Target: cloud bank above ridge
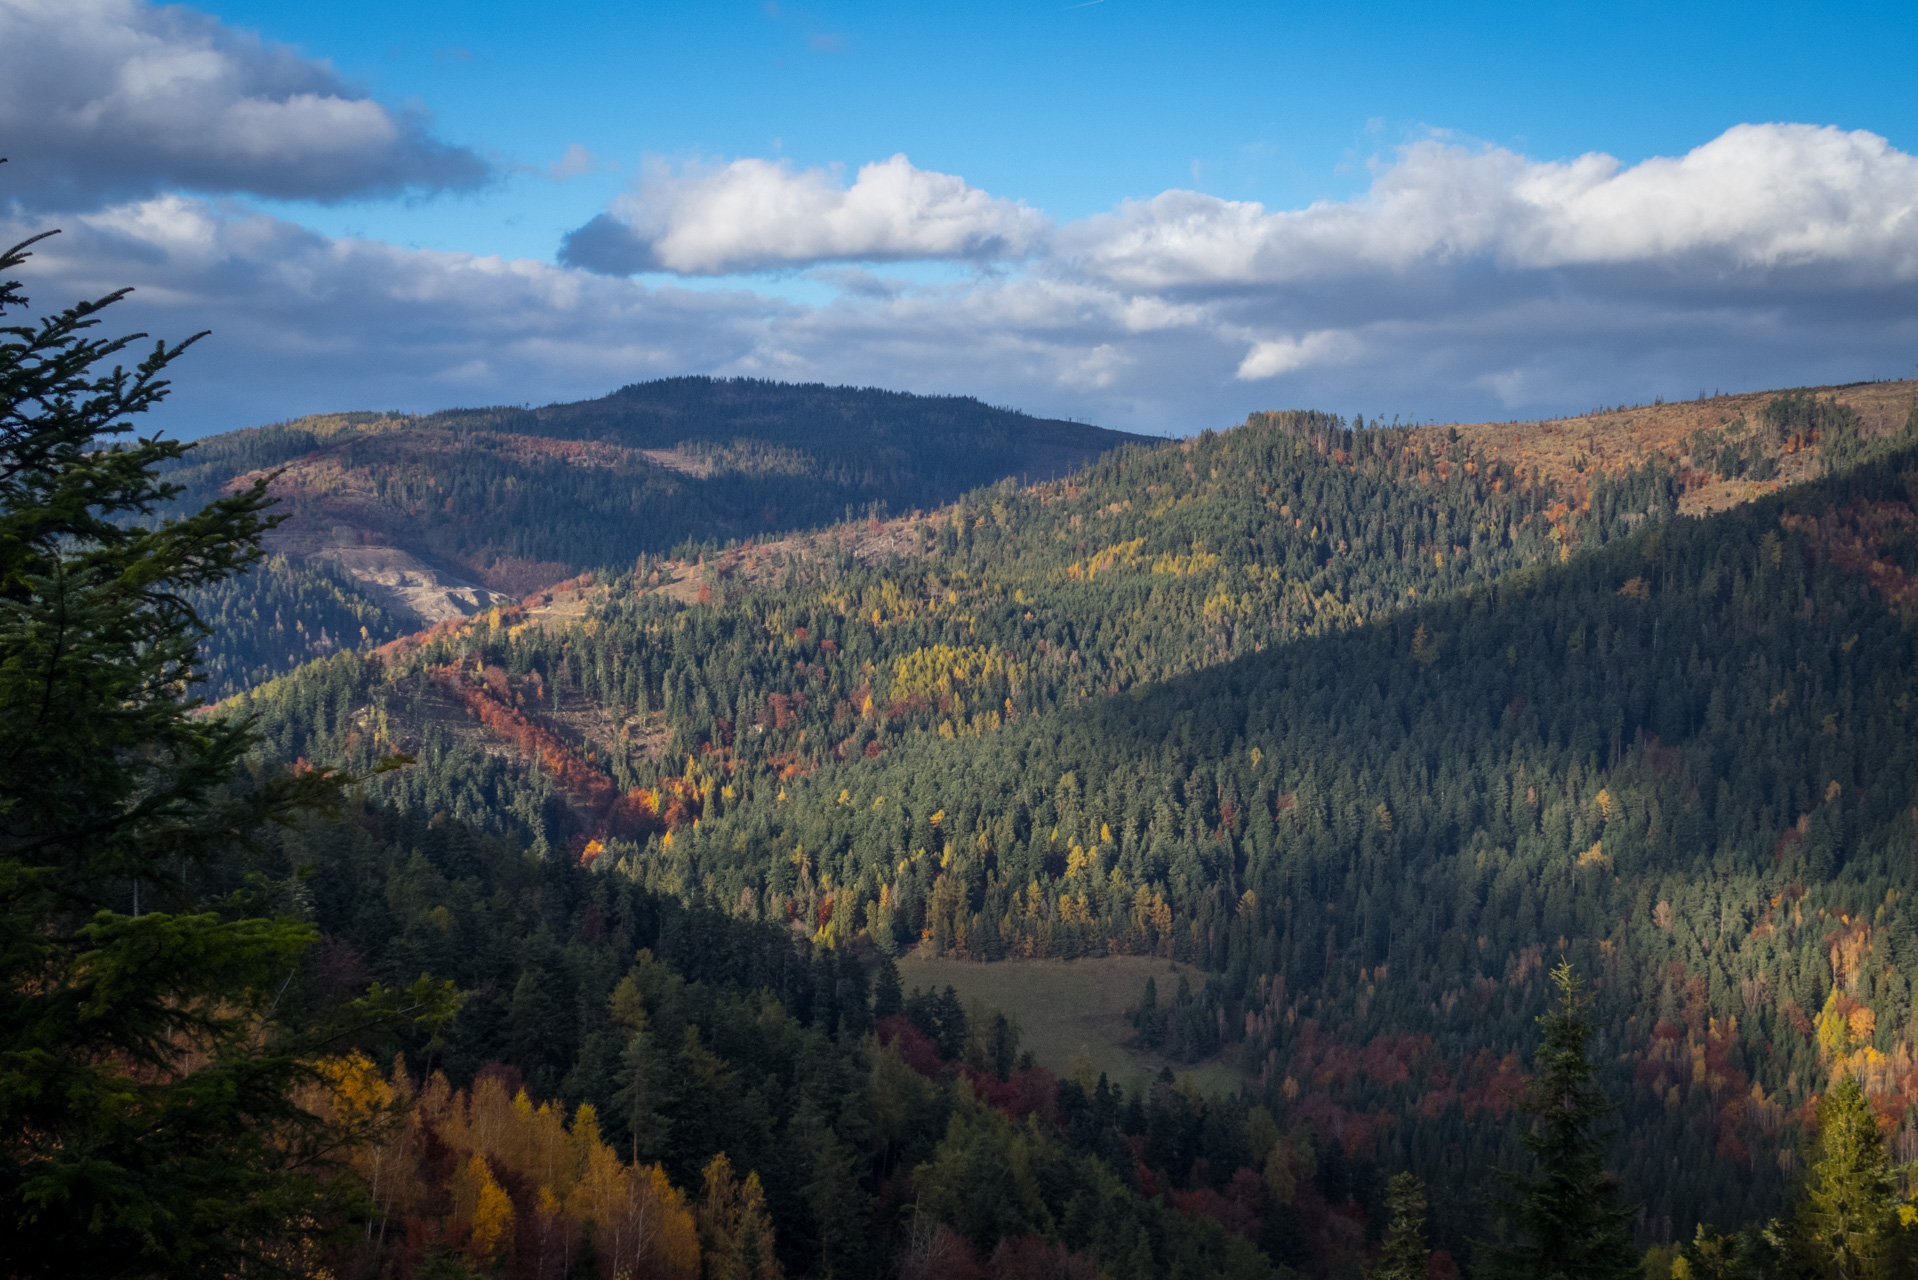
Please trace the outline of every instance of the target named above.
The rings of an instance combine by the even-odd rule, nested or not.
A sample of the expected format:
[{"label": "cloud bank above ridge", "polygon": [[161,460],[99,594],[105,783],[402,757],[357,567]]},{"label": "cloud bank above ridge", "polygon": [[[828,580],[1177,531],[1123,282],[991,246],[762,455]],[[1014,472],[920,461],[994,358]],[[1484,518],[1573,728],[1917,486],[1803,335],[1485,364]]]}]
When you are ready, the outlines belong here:
[{"label": "cloud bank above ridge", "polygon": [[[1684,154],[1627,164],[1598,153],[1550,161],[1433,132],[1375,160],[1366,192],[1291,210],[1177,189],[1062,224],[1026,204],[892,155],[850,173],[760,158],[645,168],[638,182],[565,238],[554,263],[428,250],[320,233],[218,196],[346,200],[459,188],[488,180],[488,164],[344,82],[330,67],[182,8],[153,9],[130,0],[0,0],[0,118],[14,162],[0,172],[0,234],[63,225],[68,234],[41,245],[24,278],[44,305],[135,284],[121,322],[172,335],[213,327],[162,419],[184,435],[348,405],[406,408],[586,397],[639,378],[691,372],[858,383],[962,394],[1127,428],[1176,432],[1229,424],[1251,408],[1295,405],[1461,417],[1530,416],[1699,389],[1909,375],[1918,346],[1918,159],[1871,133],[1804,124],[1740,124]],[[935,284],[894,264],[946,263]],[[578,147],[567,174],[594,162]],[[805,275],[799,289],[765,275]]]},{"label": "cloud bank above ridge", "polygon": [[[1835,332],[1846,331],[1849,355],[1897,370],[1893,348],[1910,329],[1918,284],[1918,160],[1873,133],[1798,124],[1740,124],[1686,154],[1627,165],[1600,153],[1547,162],[1434,134],[1374,163],[1371,188],[1357,198],[1286,211],[1179,189],[1055,228],[1037,212],[893,156],[842,188],[826,173],[748,159],[692,176],[656,167],[612,207],[568,238],[561,260],[603,273],[731,274],[784,266],[942,259],[998,264],[999,272],[952,291],[864,288],[867,309],[888,314],[887,332],[930,321],[934,309],[975,320],[980,337],[1017,330],[1078,351],[1051,374],[1056,387],[1107,391],[1160,364],[1141,348],[1180,332],[1211,357],[1184,377],[1259,382],[1320,372],[1319,383],[1396,382],[1383,368],[1419,367],[1507,408],[1561,397],[1575,348],[1586,345],[1587,383],[1612,374],[1624,352],[1643,362],[1649,337],[1668,358],[1686,350],[1701,362],[1693,377],[1726,378],[1745,362],[1698,354],[1716,344],[1744,343],[1829,359]],[[1871,315],[1892,325],[1875,340],[1848,324]]]}]

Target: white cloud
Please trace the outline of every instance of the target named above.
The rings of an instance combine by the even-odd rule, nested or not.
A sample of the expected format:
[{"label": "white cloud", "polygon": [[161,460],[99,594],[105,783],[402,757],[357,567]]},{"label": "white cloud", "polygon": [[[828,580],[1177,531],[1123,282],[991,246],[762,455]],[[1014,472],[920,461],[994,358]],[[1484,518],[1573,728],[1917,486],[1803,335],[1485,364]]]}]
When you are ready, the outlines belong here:
[{"label": "white cloud", "polygon": [[[1131,429],[1182,431],[1228,424],[1254,408],[1317,407],[1345,412],[1502,418],[1731,389],[1910,375],[1918,340],[1918,274],[1912,270],[1911,157],[1872,136],[1786,125],[1737,129],[1681,158],[1626,166],[1595,156],[1554,164],[1432,140],[1380,166],[1364,198],[1285,213],[1178,191],[1049,233],[1036,215],[939,174],[960,207],[1013,212],[1028,258],[968,277],[831,262],[830,253],[929,255],[968,242],[907,216],[883,236],[845,210],[874,169],[917,181],[907,164],[870,166],[850,188],[771,166],[774,216],[701,239],[684,214],[671,250],[689,271],[731,261],[766,265],[772,251],[829,258],[775,295],[763,283],[657,287],[573,267],[334,238],[212,201],[172,195],[119,204],[67,222],[67,234],[42,244],[24,277],[42,308],[134,284],[119,323],[173,336],[213,328],[183,367],[163,421],[183,435],[343,407],[412,408],[589,397],[636,379],[697,371],[957,393]],[[710,195],[712,207],[742,208],[731,165]],[[41,229],[22,215],[0,233]]]},{"label": "white cloud", "polygon": [[1021,257],[1038,247],[1050,226],[1042,215],[1018,203],[986,194],[957,176],[918,169],[902,154],[862,167],[850,187],[841,186],[829,170],[795,170],[783,162],[744,158],[714,169],[675,171],[650,164],[636,189],[616,201],[611,210],[568,237],[562,260],[613,275],[656,269],[688,275],[723,274],[829,262],[869,262],[940,259],[979,260]]},{"label": "white cloud", "polygon": [[1680,158],[1653,158],[1626,169],[1605,156],[1588,156],[1567,165],[1528,164],[1513,184],[1514,197],[1535,214],[1513,237],[1504,257],[1514,265],[1534,267],[1667,261],[1699,256],[1721,269],[1756,271],[1803,266],[1840,270],[1852,283],[1874,278],[1894,283],[1918,280],[1918,160],[1874,134],[1828,127],[1742,124]]},{"label": "white cloud", "polygon": [[1629,167],[1598,153],[1563,162],[1537,162],[1500,148],[1474,148],[1433,138],[1405,146],[1360,199],[1283,212],[1188,191],[1170,191],[1060,230],[1061,260],[1085,275],[1136,290],[1240,290],[1369,278],[1421,278],[1478,265],[1504,272],[1592,267],[1646,267],[1711,288],[1799,268],[1816,268],[1832,284],[1834,271],[1852,286],[1902,284],[1918,279],[1918,161],[1875,134],[1803,125],[1740,125],[1682,157],[1650,159]]},{"label": "white cloud", "polygon": [[1298,371],[1316,365],[1351,360],[1359,353],[1359,344],[1352,334],[1334,330],[1325,330],[1299,336],[1256,341],[1240,363],[1235,376],[1242,381],[1263,380]]},{"label": "white cloud", "polygon": [[[791,305],[739,291],[655,289],[532,261],[404,248],[374,241],[329,238],[283,220],[179,196],[165,196],[68,220],[63,233],[38,245],[20,275],[39,313],[131,284],[135,295],[109,313],[111,326],[176,338],[205,327],[213,332],[177,369],[175,397],[158,417],[177,433],[191,435],[347,404],[426,409],[460,403],[503,403],[597,394],[638,378],[725,367],[751,355],[767,326],[793,314]],[[18,238],[40,225],[18,220],[0,232]]]},{"label": "white cloud", "polygon": [[38,208],[83,209],[172,189],[324,200],[477,185],[489,169],[475,153],[434,140],[422,118],[383,106],[347,83],[329,66],[183,7],[156,7],[133,0],[0,0],[0,138],[10,162],[0,174],[0,197]]}]

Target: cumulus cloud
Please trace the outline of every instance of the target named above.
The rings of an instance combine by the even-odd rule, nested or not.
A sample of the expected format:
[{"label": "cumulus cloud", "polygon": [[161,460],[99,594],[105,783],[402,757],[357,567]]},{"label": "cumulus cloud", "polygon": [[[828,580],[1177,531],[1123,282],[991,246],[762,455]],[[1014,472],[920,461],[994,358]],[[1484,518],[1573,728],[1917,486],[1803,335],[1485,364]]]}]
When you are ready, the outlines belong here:
[{"label": "cumulus cloud", "polygon": [[347,83],[329,66],[180,6],[155,7],[136,0],[0,0],[0,134],[9,160],[0,194],[33,208],[85,209],[174,189],[329,201],[359,196],[473,187],[488,177],[488,165],[472,151],[435,140],[422,116],[388,108]]},{"label": "cumulus cloud", "polygon": [[[327,237],[285,220],[183,196],[165,196],[64,220],[63,233],[37,245],[20,276],[39,313],[131,284],[134,295],[108,313],[110,327],[176,338],[205,327],[213,332],[175,372],[176,392],[154,419],[176,434],[192,436],[345,404],[422,410],[460,404],[514,403],[597,394],[638,378],[726,367],[751,355],[766,327],[792,315],[791,305],[739,291],[655,289],[528,260],[405,248],[376,241]],[[0,226],[0,236],[19,238],[42,224],[19,219]]]},{"label": "cumulus cloud", "polygon": [[[604,273],[726,274],[801,263],[1019,257],[1017,290],[977,283],[936,304],[964,315],[979,296],[998,300],[994,324],[1026,326],[1030,307],[1052,308],[1062,296],[1097,297],[1112,330],[1081,331],[1077,356],[1059,365],[1058,384],[1115,388],[1142,362],[1110,339],[1198,332],[1236,352],[1222,376],[1243,384],[1362,368],[1413,341],[1469,363],[1450,335],[1498,333],[1499,368],[1473,371],[1466,381],[1503,405],[1548,395],[1554,379],[1522,372],[1524,327],[1507,328],[1502,317],[1550,315],[1549,330],[1573,332],[1582,314],[1600,331],[1623,315],[1656,327],[1679,315],[1708,331],[1749,317],[1742,309],[1790,304],[1796,325],[1841,312],[1907,324],[1918,275],[1918,160],[1869,132],[1795,124],[1740,125],[1684,155],[1627,165],[1600,153],[1552,162],[1436,136],[1415,141],[1376,165],[1371,188],[1358,198],[1285,211],[1179,189],[1053,230],[1038,213],[944,175],[914,169],[902,156],[863,169],[849,188],[824,173],[753,159],[692,173],[652,168],[637,189],[567,238],[561,261]],[[899,287],[862,274],[844,294],[914,309]]]},{"label": "cumulus cloud", "polygon": [[605,274],[664,271],[688,275],[714,275],[822,263],[951,259],[982,260],[1023,257],[1039,246],[1050,226],[1042,215],[1017,202],[989,195],[956,176],[917,169],[903,154],[861,167],[850,187],[841,186],[830,170],[795,170],[786,163],[744,158],[716,168],[675,171],[658,164],[649,166],[636,189],[565,239],[561,261]]},{"label": "cumulus cloud", "polygon": [[1236,370],[1236,378],[1247,381],[1267,379],[1313,366],[1353,358],[1358,352],[1359,344],[1352,334],[1335,330],[1324,330],[1299,336],[1255,341]]},{"label": "cumulus cloud", "polygon": [[1514,233],[1504,255],[1514,266],[1605,265],[1661,260],[1750,273],[1811,266],[1853,285],[1875,280],[1896,284],[1918,280],[1918,161],[1872,133],[1802,125],[1740,125],[1680,158],[1654,158],[1627,169],[1605,156],[1588,156],[1564,165],[1528,165],[1514,184],[1514,194],[1533,215]]},{"label": "cumulus cloud", "polygon": [[[1205,334],[1108,289],[1032,277],[847,292],[825,305],[803,305],[746,289],[662,287],[533,261],[417,249],[319,234],[290,221],[186,196],[162,196],[64,220],[64,234],[39,244],[21,276],[40,312],[129,284],[136,292],[110,314],[109,326],[176,338],[205,327],[214,331],[175,372],[176,392],[153,417],[154,424],[186,437],[347,405],[408,410],[588,397],[634,380],[692,372],[893,386],[929,393],[967,394],[1050,413],[1149,427],[1174,410],[1216,424],[1215,407],[1192,395],[1195,368],[1228,378],[1234,356]],[[44,221],[0,217],[0,239],[44,229]]]},{"label": "cumulus cloud", "polygon": [[[1444,346],[1446,334],[1479,331],[1489,319],[1551,304],[1556,328],[1571,314],[1618,316],[1646,306],[1658,317],[1685,315],[1712,329],[1747,309],[1789,307],[1794,325],[1842,314],[1908,325],[1918,293],[1918,159],[1872,133],[1794,124],[1739,125],[1682,156],[1652,158],[1631,166],[1597,153],[1565,161],[1535,161],[1505,149],[1430,138],[1409,145],[1376,170],[1370,190],[1356,199],[1277,211],[1188,191],[1171,191],[1059,229],[1049,269],[1132,294],[1195,303],[1248,336],[1235,377],[1254,382],[1332,366],[1363,367],[1385,330]],[[1542,396],[1551,380],[1510,374],[1473,378],[1510,403],[1520,387]]]},{"label": "cumulus cloud", "polygon": [[[1278,212],[1179,191],[1052,231],[1028,211],[936,174],[962,197],[1012,217],[1026,256],[1002,270],[931,283],[851,257],[937,256],[966,237],[929,234],[909,217],[882,235],[842,211],[873,165],[849,188],[766,164],[776,193],[812,183],[815,226],[775,199],[763,227],[739,213],[723,235],[681,220],[649,240],[610,215],[607,247],[657,271],[665,253],[687,274],[810,262],[798,302],[756,282],[653,285],[575,266],[422,250],[323,236],[285,221],[178,194],[127,202],[67,220],[67,234],[42,244],[23,278],[46,306],[132,284],[120,323],[174,336],[211,326],[214,338],[195,350],[161,419],[182,435],[346,406],[408,409],[588,397],[640,378],[691,372],[847,383],[966,395],[1137,430],[1179,432],[1232,423],[1254,408],[1295,407],[1458,418],[1532,416],[1661,396],[1910,375],[1918,338],[1912,157],[1871,135],[1793,126],[1740,127],[1684,156],[1626,166],[1599,156],[1552,163],[1436,140],[1416,144],[1379,167],[1369,191],[1353,201]],[[0,234],[41,229],[19,214]]]},{"label": "cumulus cloud", "polygon": [[1505,273],[1577,268],[1649,268],[1714,287],[1812,268],[1823,284],[1896,286],[1918,280],[1918,161],[1872,133],[1802,125],[1740,125],[1679,158],[1653,158],[1629,167],[1598,153],[1559,163],[1531,160],[1503,148],[1475,148],[1434,138],[1407,145],[1360,199],[1278,211],[1189,191],[1170,191],[1064,228],[1058,239],[1061,258],[1089,276],[1140,290],[1240,290],[1379,277],[1419,278],[1481,266]]}]

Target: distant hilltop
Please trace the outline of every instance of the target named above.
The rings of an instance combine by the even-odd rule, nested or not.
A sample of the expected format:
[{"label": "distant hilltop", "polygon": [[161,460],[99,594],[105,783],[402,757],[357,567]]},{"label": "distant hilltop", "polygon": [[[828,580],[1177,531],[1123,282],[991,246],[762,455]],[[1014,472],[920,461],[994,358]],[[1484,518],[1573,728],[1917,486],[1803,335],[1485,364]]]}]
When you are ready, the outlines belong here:
[{"label": "distant hilltop", "polygon": [[229,691],[345,646],[382,642],[597,569],[696,548],[939,507],[968,491],[1001,481],[1038,482],[1064,477],[1115,447],[1161,445],[1166,441],[989,406],[973,398],[755,380],[681,377],[634,384],[597,399],[545,406],[450,409],[427,415],[336,411],[201,440],[168,478],[185,485],[182,508],[269,474],[285,520],[268,539],[277,561],[222,588],[222,600],[205,602],[222,639],[207,651],[214,691]]}]

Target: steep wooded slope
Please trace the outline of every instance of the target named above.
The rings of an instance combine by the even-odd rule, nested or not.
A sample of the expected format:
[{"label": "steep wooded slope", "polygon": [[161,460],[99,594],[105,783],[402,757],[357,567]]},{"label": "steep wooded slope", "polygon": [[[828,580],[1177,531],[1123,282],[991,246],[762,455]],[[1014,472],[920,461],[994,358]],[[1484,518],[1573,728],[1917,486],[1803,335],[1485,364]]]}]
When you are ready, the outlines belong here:
[{"label": "steep wooded slope", "polygon": [[[826,948],[925,948],[976,958],[1170,953],[1218,976],[1139,1011],[1140,1036],[1175,1058],[1236,1061],[1250,1096],[1291,1136],[1259,1160],[1267,1186],[1296,1186],[1295,1226],[1319,1242],[1267,1240],[1274,1258],[1331,1258],[1340,1206],[1367,1202],[1356,1168],[1414,1167],[1433,1180],[1456,1252],[1485,1224],[1479,1174],[1513,1152],[1513,1106],[1550,962],[1565,955],[1598,981],[1607,1081],[1628,1122],[1612,1161],[1647,1208],[1645,1240],[1701,1219],[1746,1222],[1781,1203],[1809,1102],[1839,1069],[1861,1074],[1901,1143],[1918,1148],[1911,994],[1918,948],[1909,920],[1914,838],[1918,413],[1891,432],[1832,423],[1832,401],[1773,398],[1822,421],[1796,442],[1826,476],[1701,519],[1677,514],[1688,495],[1719,480],[1663,455],[1549,486],[1443,432],[1353,432],[1320,415],[1275,415],[1171,449],[1117,455],[1064,483],[982,490],[928,521],[874,522],[686,563],[655,561],[370,657],[342,657],[251,698],[279,752],[364,764],[396,744],[422,757],[379,792],[407,813],[445,814],[590,863],[593,875],[802,933]],[[1148,1141],[1140,1158],[1167,1186],[1221,1194],[1252,1122],[1243,1111],[1206,1142]],[[541,1039],[540,1069],[562,1081],[587,1052],[583,1029]],[[1772,431],[1743,465],[1783,455],[1792,435]]]}]

